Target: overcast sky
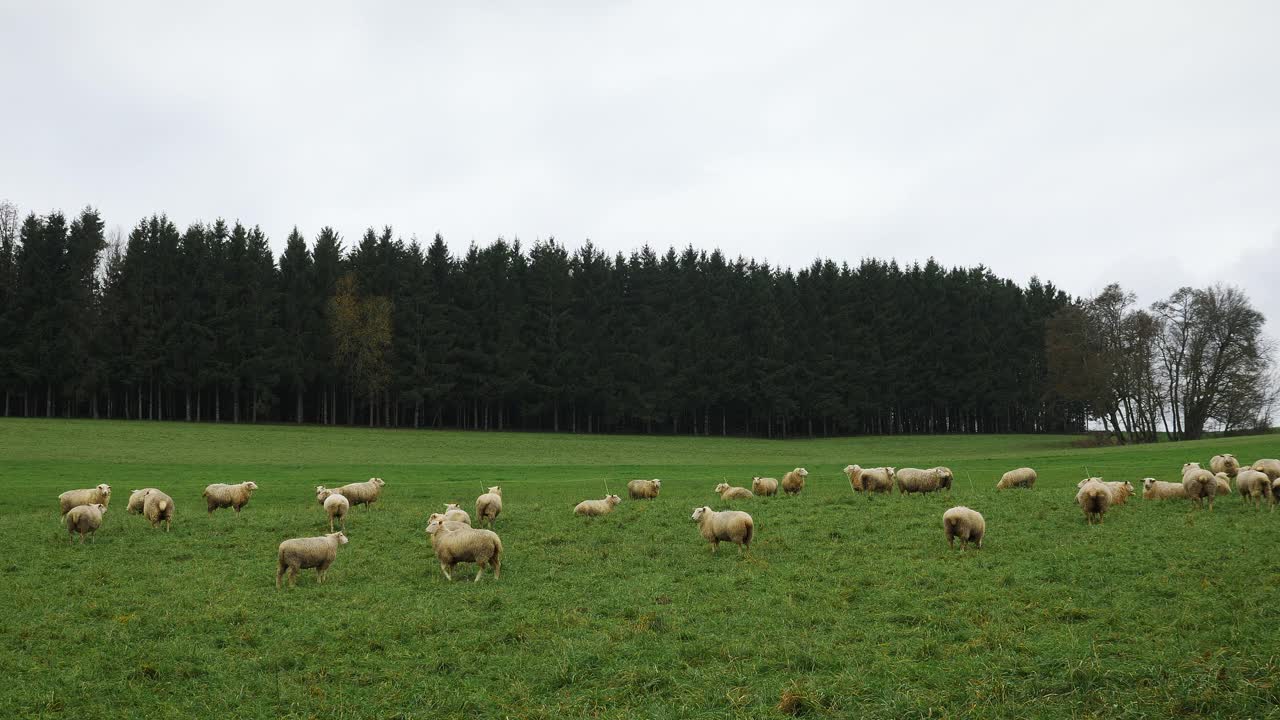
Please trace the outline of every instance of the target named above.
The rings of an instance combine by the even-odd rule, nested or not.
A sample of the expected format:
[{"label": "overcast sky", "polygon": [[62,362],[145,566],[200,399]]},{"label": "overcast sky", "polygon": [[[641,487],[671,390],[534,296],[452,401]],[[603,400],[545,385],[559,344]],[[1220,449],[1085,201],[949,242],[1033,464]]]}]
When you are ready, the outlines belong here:
[{"label": "overcast sky", "polygon": [[1093,293],[1117,279],[1148,302],[1184,284],[1239,282],[1280,329],[1280,2],[1074,2],[690,3],[565,3],[543,10],[526,3],[77,3],[0,1],[0,195],[36,212],[95,205],[111,225],[128,227],[153,210],[165,212],[180,225],[224,216],[263,226],[278,250],[295,223],[311,238],[326,223],[354,241],[366,226],[391,224],[405,239],[442,234],[456,252],[473,240],[558,238],[573,248],[588,238],[609,251],[691,244],[799,267],[820,256],[853,262],[868,256],[987,266],[1022,283],[1035,273],[1076,294]]}]

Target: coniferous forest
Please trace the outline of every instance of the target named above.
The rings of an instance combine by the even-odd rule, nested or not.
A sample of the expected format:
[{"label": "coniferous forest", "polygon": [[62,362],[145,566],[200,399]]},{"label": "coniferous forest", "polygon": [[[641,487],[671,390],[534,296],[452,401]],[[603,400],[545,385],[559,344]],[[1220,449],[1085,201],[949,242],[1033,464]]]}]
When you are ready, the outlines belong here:
[{"label": "coniferous forest", "polygon": [[349,242],[327,227],[310,239],[294,230],[277,258],[260,228],[219,221],[180,229],[162,214],[142,220],[118,243],[108,243],[100,214],[88,208],[70,220],[57,212],[14,219],[0,249],[0,397],[5,415],[225,422],[289,422],[481,429],[752,435],[764,437],[888,433],[1078,431],[1086,426],[1083,404],[1056,401],[1047,383],[1045,321],[1071,301],[1063,291],[1034,279],[1024,288],[981,267],[965,269],[865,259],[851,265],[825,260],[796,271],[703,250],[645,248],[612,255],[589,243],[572,252],[553,240],[524,245],[500,240],[453,255],[439,235],[424,245],[383,229]]}]

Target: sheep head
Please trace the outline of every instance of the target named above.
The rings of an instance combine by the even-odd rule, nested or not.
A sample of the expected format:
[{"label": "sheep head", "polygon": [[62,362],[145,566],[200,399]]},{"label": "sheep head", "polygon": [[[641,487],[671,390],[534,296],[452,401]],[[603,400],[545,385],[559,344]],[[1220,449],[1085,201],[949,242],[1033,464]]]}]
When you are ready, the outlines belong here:
[{"label": "sheep head", "polygon": [[691,517],[692,521],[700,521],[702,517],[706,514],[711,512],[711,508],[708,506],[701,507],[695,508]]}]

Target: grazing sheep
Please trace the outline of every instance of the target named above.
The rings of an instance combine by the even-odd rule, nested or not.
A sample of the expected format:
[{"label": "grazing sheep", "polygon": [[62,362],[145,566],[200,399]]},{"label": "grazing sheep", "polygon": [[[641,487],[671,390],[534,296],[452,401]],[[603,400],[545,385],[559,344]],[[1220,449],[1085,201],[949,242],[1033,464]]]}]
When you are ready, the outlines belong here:
[{"label": "grazing sheep", "polygon": [[380,498],[384,482],[381,478],[372,478],[364,482],[347,484],[333,491],[346,497],[351,505],[365,505],[369,507]]},{"label": "grazing sheep", "polygon": [[1196,501],[1198,507],[1203,507],[1203,499],[1208,498],[1209,510],[1212,512],[1217,489],[1217,481],[1209,471],[1202,469],[1198,463],[1193,462],[1184,464],[1183,469],[1183,485],[1188,498]]},{"label": "grazing sheep", "polygon": [[1224,472],[1216,472],[1214,475],[1216,487],[1216,495],[1229,495],[1231,491],[1230,477]]},{"label": "grazing sheep", "polygon": [[[903,468],[896,471],[896,478],[900,494],[915,493],[930,493],[944,488],[944,477],[937,468],[924,470],[913,468]],[[950,488],[949,483],[945,487]]]},{"label": "grazing sheep", "polygon": [[872,493],[891,493],[896,480],[896,469],[891,467],[863,468],[861,475],[861,481],[864,491],[870,499]]},{"label": "grazing sheep", "polygon": [[573,511],[575,515],[590,516],[597,516],[611,513],[620,502],[621,500],[618,495],[608,495],[604,498],[599,500],[586,500],[581,502],[576,505]]},{"label": "grazing sheep", "polygon": [[165,531],[169,532],[176,510],[173,499],[166,494],[153,488],[145,497],[143,514],[154,529],[163,521],[165,525]]},{"label": "grazing sheep", "polygon": [[985,520],[980,513],[964,506],[957,506],[944,511],[943,520],[944,531],[949,547],[954,547],[954,539],[958,537],[962,541],[961,550],[966,549],[969,541],[975,541],[978,549],[982,549],[982,544],[985,533]]},{"label": "grazing sheep", "polygon": [[722,500],[743,499],[748,499],[753,497],[753,493],[745,488],[739,487],[731,486],[726,483],[721,483],[716,486],[714,491],[720,495]]},{"label": "grazing sheep", "polygon": [[630,480],[627,486],[630,499],[653,499],[659,496],[661,485],[661,479],[646,480],[640,479]]},{"label": "grazing sheep", "polygon": [[1225,473],[1228,477],[1232,478],[1236,477],[1237,473],[1241,468],[1240,464],[1233,454],[1221,454],[1212,457],[1210,463],[1210,469],[1214,474],[1221,473]]},{"label": "grazing sheep", "polygon": [[316,568],[317,573],[317,583],[322,584],[328,569],[335,559],[339,547],[349,542],[344,532],[332,532],[326,535],[315,537],[289,539],[280,543],[278,553],[278,566],[275,585],[280,589],[283,576],[288,570],[290,586],[296,586],[297,576],[300,569]]},{"label": "grazing sheep", "polygon": [[132,491],[127,504],[127,512],[130,514],[142,514],[147,493],[155,490],[155,488],[145,488]]},{"label": "grazing sheep", "polygon": [[1087,478],[1078,482],[1077,488],[1083,488],[1086,483],[1093,482],[1101,482],[1107,489],[1111,496],[1111,504],[1116,505],[1122,505],[1126,503],[1128,498],[1134,494],[1134,489],[1131,483],[1122,481],[1102,481],[1101,478]]},{"label": "grazing sheep", "polygon": [[996,485],[996,489],[1025,488],[1032,489],[1037,478],[1037,474],[1035,470],[1029,467],[1023,467],[1009,471],[1003,474],[1000,480]]},{"label": "grazing sheep", "polygon": [[208,514],[212,515],[215,509],[231,507],[238,515],[241,509],[248,503],[253,492],[257,490],[258,486],[252,480],[234,485],[220,484],[212,484],[207,486],[202,493],[207,502]]},{"label": "grazing sheep", "polygon": [[486,493],[479,496],[476,501],[476,514],[477,524],[493,526],[496,518],[502,512],[502,492],[500,486],[489,487]]},{"label": "grazing sheep", "polygon": [[334,532],[334,521],[336,519],[341,521],[342,532],[345,533],[345,519],[350,509],[350,502],[345,496],[335,493],[330,493],[323,502],[323,506],[329,520],[330,526],[330,533]]},{"label": "grazing sheep", "polygon": [[107,509],[106,505],[100,503],[75,506],[67,511],[63,517],[69,531],[69,541],[74,542],[74,537],[78,532],[80,539],[82,544],[86,534],[92,535],[96,538],[95,532],[102,524],[103,516]]},{"label": "grazing sheep", "polygon": [[323,505],[327,498],[336,493],[336,490],[326,488],[322,485],[318,485],[316,488],[316,497],[318,504]]},{"label": "grazing sheep", "polygon": [[777,479],[757,476],[752,478],[752,485],[751,489],[752,493],[762,496],[774,496],[778,493],[779,483]]},{"label": "grazing sheep", "polygon": [[95,488],[71,490],[60,494],[59,499],[61,515],[64,516],[72,509],[79,506],[102,504],[104,508],[109,506],[109,501],[112,490],[108,484],[98,484]]},{"label": "grazing sheep", "polygon": [[1272,480],[1280,479],[1280,460],[1272,459],[1261,459],[1252,464],[1252,469],[1264,473]]},{"label": "grazing sheep", "polygon": [[1187,498],[1185,489],[1181,483],[1173,483],[1161,481],[1148,477],[1143,480],[1143,499],[1156,499],[1161,500],[1171,498]]},{"label": "grazing sheep", "polygon": [[446,521],[461,522],[469,526],[471,525],[471,520],[470,515],[460,508],[460,505],[455,503],[448,503],[446,507],[444,514]]},{"label": "grazing sheep", "polygon": [[471,528],[470,524],[457,521],[449,520],[445,514],[439,513],[432,513],[428,519],[428,525],[438,521],[443,523],[447,529],[454,530]]},{"label": "grazing sheep", "polygon": [[781,484],[782,490],[788,495],[795,495],[799,493],[804,489],[805,483],[805,479],[808,474],[807,470],[802,467],[798,467],[784,475]]},{"label": "grazing sheep", "polygon": [[1076,497],[1076,501],[1080,506],[1085,516],[1087,524],[1092,524],[1096,518],[1098,524],[1102,524],[1104,515],[1111,504],[1112,495],[1110,490],[1103,484],[1099,478],[1089,478],[1081,485]]},{"label": "grazing sheep", "polygon": [[843,470],[844,474],[848,477],[852,488],[856,492],[863,492],[864,488],[862,478],[863,470],[858,464],[849,464]]},{"label": "grazing sheep", "polygon": [[1254,470],[1241,470],[1236,477],[1237,490],[1246,503],[1252,500],[1255,507],[1260,509],[1262,500],[1265,498],[1274,505],[1274,499],[1272,491],[1273,482],[1265,473]]},{"label": "grazing sheep", "polygon": [[749,514],[739,511],[713,511],[708,505],[694,509],[691,519],[698,523],[701,535],[711,544],[711,553],[717,552],[719,542],[724,541],[734,542],[738,545],[740,555],[744,549],[749,550],[754,531],[754,522]]},{"label": "grazing sheep", "polygon": [[443,573],[447,580],[452,580],[451,571],[459,562],[473,562],[479,567],[474,581],[479,582],[486,565],[491,566],[495,580],[500,578],[501,555],[503,548],[499,535],[489,530],[471,528],[462,524],[446,521],[442,515],[433,515],[425,531],[431,536],[431,542]]},{"label": "grazing sheep", "polygon": [[937,473],[940,479],[940,488],[948,491],[949,493],[952,488],[954,480],[954,476],[950,468],[943,466],[938,466],[931,469]]}]

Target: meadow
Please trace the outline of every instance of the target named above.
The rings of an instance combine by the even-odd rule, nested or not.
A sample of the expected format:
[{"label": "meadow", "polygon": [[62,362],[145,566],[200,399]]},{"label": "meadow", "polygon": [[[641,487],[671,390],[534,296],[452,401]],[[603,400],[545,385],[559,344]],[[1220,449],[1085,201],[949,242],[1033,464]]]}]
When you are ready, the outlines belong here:
[{"label": "meadow", "polygon": [[[1074,503],[1075,483],[1088,473],[1110,480],[1177,479],[1181,464],[1227,451],[1247,461],[1280,455],[1280,435],[1133,447],[1080,449],[1066,436],[945,436],[773,441],[736,439],[399,431],[313,427],[0,419],[0,717],[474,718],[1051,717],[1280,717],[1279,513],[1247,509],[1238,497],[1220,498],[1212,514],[1184,502],[1131,500],[1090,528]],[[484,485],[502,485],[505,509],[496,527],[505,545],[501,580],[444,581],[424,531],[427,515],[453,500],[470,509]],[[352,508],[346,544],[322,586],[306,570],[293,590],[274,588],[276,546],[285,538],[322,534],[328,527],[312,489],[375,477],[387,480],[382,500],[371,509]],[[731,503],[756,518],[756,544],[744,558],[729,544],[712,556],[689,516],[695,506],[727,507],[710,489],[723,479],[749,487],[751,475],[779,476],[798,465],[811,471],[804,494]],[[864,497],[853,494],[840,468],[855,462],[865,466],[951,466],[958,481],[949,495]],[[113,486],[111,509],[94,543],[72,545],[58,519],[57,493],[103,482]],[[948,550],[941,531],[941,512],[960,503],[984,513],[989,535],[982,551]],[[129,489],[156,486],[174,496],[179,516],[167,534],[124,512]],[[226,509],[207,517],[200,493],[206,483],[249,481],[261,486],[240,517]],[[606,488],[625,497],[615,514],[590,520],[570,515],[576,501],[603,496]],[[1000,472],[1025,464],[1040,472],[1035,490],[994,491]],[[662,496],[652,502],[625,500],[626,478],[663,478]]]}]

